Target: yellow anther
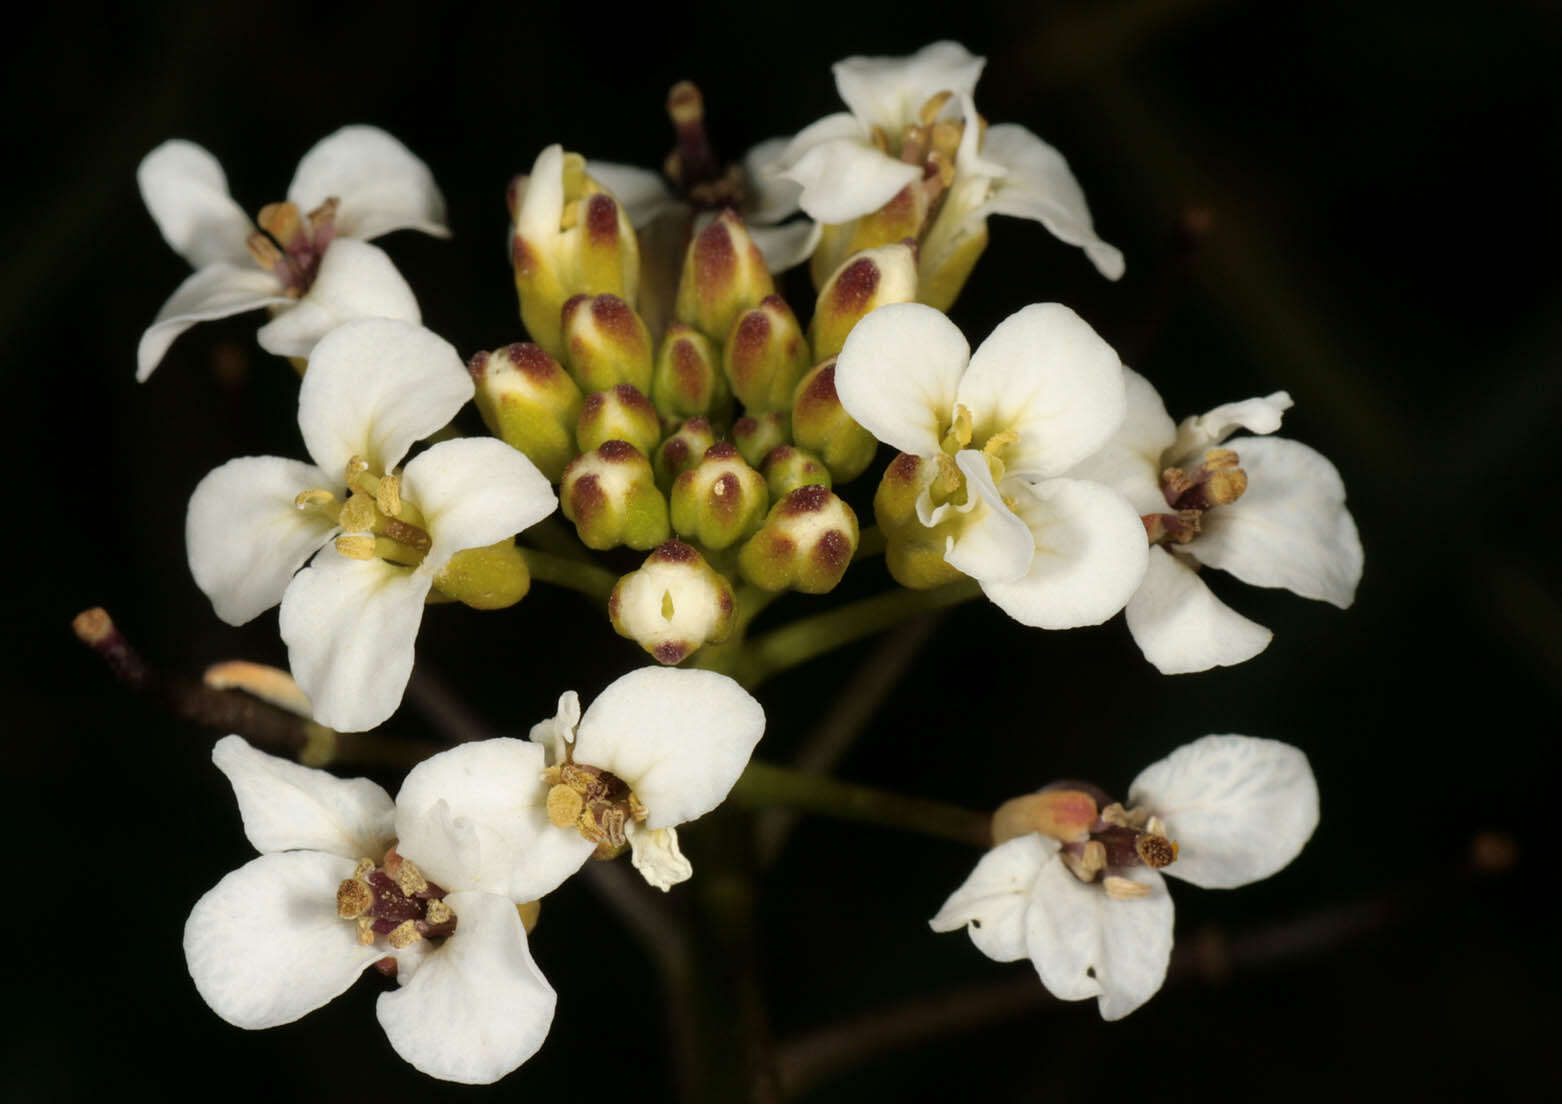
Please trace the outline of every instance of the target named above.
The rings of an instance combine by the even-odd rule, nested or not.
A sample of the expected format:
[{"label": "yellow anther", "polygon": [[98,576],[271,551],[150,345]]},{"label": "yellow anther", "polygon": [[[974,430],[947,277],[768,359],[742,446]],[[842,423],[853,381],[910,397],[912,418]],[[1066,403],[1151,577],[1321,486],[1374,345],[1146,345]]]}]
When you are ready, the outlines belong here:
[{"label": "yellow anther", "polygon": [[549,790],[546,799],[546,810],[550,823],[559,828],[571,828],[577,826],[584,808],[584,798],[578,791],[567,785],[557,784]]},{"label": "yellow anther", "polygon": [[361,492],[353,492],[338,514],[338,522],[344,530],[350,533],[367,533],[375,527],[376,512],[373,498]]},{"label": "yellow anther", "polygon": [[311,717],[311,702],[288,672],[270,666],[244,661],[226,661],[209,666],[203,674],[204,684],[215,689],[237,689],[302,717]]},{"label": "yellow anther", "polygon": [[309,212],[307,217],[311,231],[316,231],[323,225],[334,221],[340,202],[339,198],[333,196],[327,198],[316,208]]},{"label": "yellow anther", "polygon": [[375,935],[372,918],[360,916],[357,920],[357,942],[362,945],[369,946],[373,945],[375,941]]},{"label": "yellow anther", "polygon": [[540,914],[540,901],[535,900],[528,902],[518,903],[516,907],[525,931],[529,935],[537,925]]},{"label": "yellow anther", "polygon": [[397,868],[395,877],[398,887],[404,895],[410,897],[427,890],[429,884],[418,868],[410,860],[402,859]]},{"label": "yellow anther", "polygon": [[286,248],[298,233],[302,225],[302,221],[298,207],[290,202],[271,203],[262,208],[257,216],[256,221],[260,228]]},{"label": "yellow anther", "polygon": [[932,125],[929,137],[929,146],[931,151],[951,161],[955,158],[963,133],[963,124],[951,121],[941,121]]},{"label": "yellow anther", "polygon": [[374,904],[374,894],[369,884],[355,877],[344,880],[339,884],[336,895],[337,915],[343,919],[354,919],[367,913]]},{"label": "yellow anther", "polygon": [[954,411],[953,420],[941,443],[944,453],[952,454],[968,446],[973,436],[973,420],[970,411],[962,404],[957,404]]},{"label": "yellow anther", "polygon": [[1179,853],[1178,844],[1160,835],[1142,833],[1135,839],[1135,850],[1141,861],[1146,865],[1156,869],[1169,865],[1175,861]]},{"label": "yellow anther", "polygon": [[344,475],[344,482],[349,487],[353,486],[358,476],[369,471],[370,465],[368,460],[362,456],[354,455],[347,463]]},{"label": "yellow anther", "polygon": [[1240,461],[1237,453],[1229,449],[1210,449],[1205,452],[1202,465],[1206,471],[1212,472],[1236,467]]},{"label": "yellow anther", "polygon": [[1096,840],[1092,840],[1085,844],[1081,852],[1077,853],[1066,849],[1060,852],[1060,856],[1066,866],[1076,877],[1085,882],[1092,881],[1095,877],[1106,865],[1106,850],[1104,844]]},{"label": "yellow anther", "polygon": [[396,517],[400,515],[402,507],[399,478],[393,475],[387,475],[379,480],[375,493],[375,502],[380,512],[390,517]]},{"label": "yellow anther", "polygon": [[880,152],[888,153],[890,148],[888,136],[882,127],[875,125],[871,131],[870,137],[873,144]]},{"label": "yellow anther", "polygon": [[282,253],[274,243],[264,234],[257,231],[250,234],[246,240],[246,247],[251,256],[259,266],[269,271],[274,269],[277,263],[282,257]]},{"label": "yellow anther", "polygon": [[432,900],[427,906],[425,919],[431,924],[442,924],[450,921],[454,916],[453,910],[442,900]]},{"label": "yellow anther", "polygon": [[1005,448],[1019,439],[1018,431],[1011,429],[1007,429],[991,436],[984,445],[982,451],[989,456],[997,456]]},{"label": "yellow anther", "polygon": [[392,948],[401,949],[416,943],[423,938],[417,927],[417,922],[409,919],[400,924],[388,934],[387,940]]},{"label": "yellow anther", "polygon": [[918,117],[923,126],[933,126],[943,108],[952,97],[953,93],[948,89],[935,94],[925,101],[919,110]]},{"label": "yellow anther", "polygon": [[1108,875],[1103,880],[1102,885],[1109,896],[1115,899],[1124,900],[1129,900],[1147,897],[1151,892],[1151,886],[1126,878],[1114,875]]},{"label": "yellow anther", "polygon": [[353,874],[353,879],[366,880],[369,874],[373,873],[377,865],[372,859],[366,858],[361,858],[355,866]]},{"label": "yellow anther", "polygon": [[322,489],[311,489],[299,493],[295,499],[295,507],[301,510],[315,509],[327,506],[335,501],[335,496],[330,491]]},{"label": "yellow anther", "polygon": [[589,193],[587,180],[585,160],[579,153],[565,153],[563,160],[562,175],[564,198],[567,205]]},{"label": "yellow anther", "polygon": [[1232,467],[1217,470],[1212,473],[1207,481],[1208,495],[1212,505],[1225,505],[1235,501],[1245,493],[1247,482],[1246,472],[1240,468]]},{"label": "yellow anther", "polygon": [[363,560],[369,560],[375,558],[375,538],[367,534],[351,534],[339,536],[334,543],[338,553],[348,558]]}]

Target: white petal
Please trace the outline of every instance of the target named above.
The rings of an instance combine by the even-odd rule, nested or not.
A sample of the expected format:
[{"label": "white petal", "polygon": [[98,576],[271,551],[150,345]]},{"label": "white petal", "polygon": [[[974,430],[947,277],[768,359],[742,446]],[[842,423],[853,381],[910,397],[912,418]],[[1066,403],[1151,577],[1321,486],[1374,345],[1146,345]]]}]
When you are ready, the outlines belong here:
[{"label": "white petal", "polygon": [[929,98],[941,91],[953,92],[956,98],[972,93],[985,64],[985,58],[973,56],[961,44],[946,40],[930,44],[909,57],[850,57],[832,66],[838,92],[856,118],[868,125],[878,125],[895,132],[918,120],[918,111]]},{"label": "white petal", "polygon": [[785,177],[785,170],[809,150],[832,141],[847,140],[863,143],[870,142],[870,131],[847,111],[826,116],[809,125],[785,142],[778,155],[771,147],[763,151],[763,157],[775,157],[767,162],[757,157],[748,161],[746,165],[760,173],[779,178],[782,183],[775,186],[788,187],[795,199],[798,193],[797,185]]},{"label": "white petal", "polygon": [[893,198],[900,190],[920,177],[920,168],[891,157],[861,138],[839,138],[813,146],[796,158],[780,175],[802,187],[797,203],[809,216],[823,223],[841,223],[876,210]]},{"label": "white petal", "polygon": [[337,917],[335,895],[339,883],[352,876],[354,861],[310,850],[260,856],[225,877],[198,901],[185,924],[183,944],[188,970],[202,999],[226,1022],[245,1029],[262,1029],[292,1022],[344,992],[370,963],[386,955],[386,948],[357,944],[355,923]]},{"label": "white petal", "polygon": [[988,199],[978,210],[980,217],[993,212],[1037,221],[1062,242],[1082,248],[1101,274],[1114,281],[1122,276],[1125,267],[1121,251],[1102,241],[1094,232],[1093,223],[1083,192],[1060,152],[1023,127],[1011,123],[989,127],[981,145],[981,156],[1004,167],[1005,172],[994,180]]},{"label": "white petal", "polygon": [[1004,503],[983,454],[966,448],[956,454],[955,462],[965,477],[970,510],[958,535],[949,538],[944,558],[952,567],[982,582],[1007,583],[1023,577],[1031,567],[1036,545],[1029,526]]},{"label": "white petal", "polygon": [[672,886],[688,880],[693,875],[692,866],[682,853],[675,828],[648,830],[632,819],[626,823],[625,833],[632,851],[631,859],[633,867],[640,872],[648,884],[665,892],[670,890]]},{"label": "white petal", "polygon": [[1209,735],[1183,746],[1141,772],[1130,787],[1129,806],[1144,806],[1165,820],[1168,837],[1179,843],[1179,858],[1163,871],[1205,888],[1232,888],[1271,876],[1292,861],[1311,836],[1319,821],[1319,796],[1316,781],[1303,751],[1279,741],[1236,735]]},{"label": "white petal", "polygon": [[1147,563],[1147,546],[1143,526],[1132,506],[1115,492],[1098,484],[1072,479],[1057,479],[1035,484],[1007,479],[1002,487],[1031,534],[1036,549],[1027,574],[1012,582],[982,582],[986,596],[1017,621],[1035,628],[1060,629],[1099,624],[1123,609],[1143,581]]},{"label": "white petal", "polygon": [[280,314],[256,333],[260,347],[275,355],[308,358],[319,340],[342,323],[364,318],[388,318],[416,324],[422,319],[414,294],[388,256],[376,246],[343,237],[327,247],[314,283],[292,309]]},{"label": "white petal", "polygon": [[665,212],[684,206],[671,192],[659,173],[630,165],[588,160],[585,173],[612,194],[636,229],[642,228]]},{"label": "white petal", "polygon": [[474,394],[474,385],[454,347],[428,330],[408,322],[376,319],[350,322],[332,331],[316,345],[299,392],[299,424],[309,453],[324,471],[344,474],[347,462],[355,455],[366,457],[377,472],[384,473],[399,463],[412,443],[444,427]]},{"label": "white petal", "polygon": [[220,262],[204,267],[187,277],[164,304],[153,323],[140,338],[137,351],[137,379],[144,382],[157,366],[175,339],[197,322],[232,316],[268,306],[289,307],[294,303],[284,295],[281,283],[271,274],[253,266],[246,267]]},{"label": "white petal", "polygon": [[394,839],[395,805],[382,787],[367,778],[345,779],[261,752],[234,734],[217,741],[211,758],[232,784],[249,841],[262,853],[307,849],[355,861],[361,858],[381,859]]},{"label": "white petal", "polygon": [[956,326],[941,312],[917,303],[896,303],[876,308],[853,327],[836,361],[835,386],[843,408],[875,437],[901,451],[928,457],[939,452],[941,437],[952,416],[955,397],[969,358],[969,347]]},{"label": "white petal", "polygon": [[558,701],[555,716],[532,726],[527,739],[541,745],[546,753],[546,763],[550,766],[562,763],[565,759],[568,745],[573,743],[581,712],[578,695],[574,690],[563,692]]},{"label": "white petal", "polygon": [[308,489],[336,487],[336,481],[311,465],[278,457],[242,457],[227,462],[206,475],[192,494],[186,517],[186,547],[192,574],[222,620],[232,625],[242,625],[279,602],[295,571],[337,531],[334,522],[318,512],[296,508],[296,495]]},{"label": "white petal", "polygon": [[1033,886],[1042,868],[1057,854],[1059,842],[1034,833],[1008,840],[984,854],[967,880],[949,896],[937,915],[928,923],[935,932],[949,932],[965,926],[976,947],[994,961],[1007,962],[1027,957],[1025,915]]},{"label": "white petal", "polygon": [[[757,144],[746,153],[743,159],[748,194],[743,213],[752,235],[755,224],[774,225],[799,209],[798,200],[800,191],[796,183],[780,175],[779,168],[794,139],[776,137]],[[859,133],[854,126],[852,133]]]},{"label": "white petal", "polygon": [[1264,650],[1272,638],[1271,631],[1233,611],[1212,593],[1194,570],[1160,547],[1151,547],[1144,581],[1126,605],[1125,619],[1131,634],[1147,660],[1163,674],[1189,673],[1246,662]]},{"label": "white petal", "polygon": [[446,889],[479,890],[506,896],[518,903],[537,899],[556,888],[587,860],[596,846],[572,829],[560,829],[549,822],[545,807],[548,786],[540,778],[546,764],[542,745],[507,737],[466,743],[422,761],[408,775],[397,797],[398,850],[418,864],[429,878]]},{"label": "white petal", "polygon": [[1070,469],[1069,477],[1105,484],[1124,496],[1142,513],[1170,512],[1160,489],[1163,454],[1175,439],[1176,429],[1158,393],[1146,379],[1131,369],[1123,367],[1127,411],[1122,425],[1101,448]]},{"label": "white petal", "polygon": [[437,444],[407,463],[402,479],[402,495],[417,506],[427,521],[432,544],[423,565],[437,573],[458,550],[490,546],[527,528],[551,514],[558,502],[548,481],[524,454],[494,437],[456,439]]},{"label": "white petal", "polygon": [[1119,1020],[1146,1002],[1163,985],[1173,943],[1174,909],[1163,880],[1154,870],[1135,866],[1122,875],[1151,888],[1148,897],[1114,900],[1098,883],[1082,883],[1059,859],[1046,864],[1036,881],[1026,915],[1026,941],[1029,954],[1045,987],[1062,1000],[1077,1000],[1096,995],[1103,1019]]},{"label": "white petal", "polygon": [[335,220],[339,234],[364,241],[407,227],[439,237],[449,237],[443,198],[427,165],[390,134],[373,126],[353,125],[341,128],[312,147],[299,162],[287,196],[305,214],[333,196],[341,201]]},{"label": "white petal", "polygon": [[456,914],[457,930],[426,957],[407,984],[378,998],[375,1012],[395,1052],[421,1072],[440,1079],[470,1084],[490,1084],[517,1068],[542,1046],[554,1016],[556,994],[533,960],[516,907],[508,899],[484,893],[456,893],[444,899]]},{"label": "white petal", "polygon": [[563,180],[564,152],[561,145],[555,143],[545,148],[537,157],[521,189],[515,218],[516,232],[522,237],[536,244],[551,242],[559,235],[564,201],[564,184]]},{"label": "white petal", "polygon": [[749,226],[750,236],[763,255],[767,268],[774,274],[779,274],[807,260],[817,247],[822,231],[821,225],[805,217],[777,226]]},{"label": "white petal", "polygon": [[1281,391],[1262,398],[1255,398],[1217,407],[1203,415],[1187,418],[1179,425],[1176,440],[1167,452],[1167,463],[1174,464],[1193,462],[1205,449],[1218,445],[1241,428],[1256,434],[1271,434],[1279,429],[1283,415],[1293,404],[1290,394]]},{"label": "white petal", "polygon": [[976,350],[959,385],[956,401],[969,409],[976,424],[976,444],[1001,431],[1013,431],[1020,436],[1000,453],[1010,475],[1033,478],[1057,476],[1101,447],[1122,424],[1126,408],[1123,374],[1116,352],[1068,307],[1055,303],[1029,305],[1004,320]]},{"label": "white petal", "polygon": [[196,269],[220,262],[245,263],[249,257],[246,241],[256,227],[230,195],[225,176],[216,158],[197,144],[178,139],[166,141],[147,154],[137,168],[137,181],[143,200],[167,243]]},{"label": "white petal", "polygon": [[377,726],[396,711],[412,669],[415,637],[434,574],[397,567],[380,560],[351,560],[328,546],[292,580],[279,608],[281,637],[288,646],[292,676],[312,701],[316,721],[339,731],[363,731]]},{"label": "white petal", "polygon": [[1202,531],[1187,547],[1190,555],[1207,565],[1225,570],[1250,585],[1285,588],[1301,596],[1329,602],[1342,609],[1351,606],[1362,574],[1364,555],[1354,521],[1346,508],[1344,484],[1332,463],[1310,447],[1285,438],[1242,438],[1232,443],[1247,475],[1247,489],[1237,501],[1205,512]]},{"label": "white petal", "polygon": [[613,772],[630,786],[648,811],[647,829],[665,828],[692,820],[719,806],[741,774],[764,730],[765,717],[760,704],[729,677],[705,670],[646,667],[630,672],[606,688],[589,706],[580,722],[575,750],[575,760]]}]

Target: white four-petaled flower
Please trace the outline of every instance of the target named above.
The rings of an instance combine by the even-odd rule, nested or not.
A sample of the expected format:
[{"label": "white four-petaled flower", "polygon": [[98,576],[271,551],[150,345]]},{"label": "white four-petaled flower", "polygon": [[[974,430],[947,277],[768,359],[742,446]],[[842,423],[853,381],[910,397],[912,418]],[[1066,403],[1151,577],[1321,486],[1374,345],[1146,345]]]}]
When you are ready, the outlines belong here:
[{"label": "white four-petaled flower", "polygon": [[[1006,840],[987,853],[929,924],[940,933],[965,927],[979,950],[1002,963],[1029,958],[1048,991],[1062,1000],[1097,998],[1103,1018],[1117,1020],[1144,1004],[1163,984],[1173,943],[1173,906],[1160,872],[1143,863],[1104,869],[1109,878],[1121,879],[1112,894],[1102,881],[1085,881],[1072,870],[1062,851],[1070,845],[1035,831]],[[1318,791],[1310,766],[1302,751],[1280,742],[1236,735],[1209,735],[1184,746],[1141,772],[1130,788],[1128,804],[1140,819],[1159,818],[1157,826],[1176,847],[1164,872],[1205,888],[1232,888],[1266,878],[1289,864],[1310,837],[1318,821]]]},{"label": "white four-petaled flower", "polygon": [[[533,727],[530,740],[499,738],[465,744],[424,761],[410,772],[399,795],[397,831],[404,845],[434,869],[459,872],[461,881],[522,901],[539,898],[562,883],[601,847],[631,847],[633,862],[650,883],[664,889],[688,878],[692,870],[678,848],[675,826],[698,818],[721,804],[744,769],[764,729],[764,710],[736,681],[711,671],[644,667],[622,677],[605,689],[583,714],[573,690],[560,697],[557,717]],[[579,802],[557,791],[580,785]],[[582,781],[561,768],[579,767]]]},{"label": "white four-petaled flower", "polygon": [[854,327],[837,359],[834,382],[843,408],[878,439],[915,457],[932,458],[963,487],[937,502],[926,487],[917,502],[917,517],[927,529],[949,524],[944,560],[978,581],[987,597],[1019,622],[1040,628],[1066,628],[1100,623],[1121,609],[1144,576],[1146,557],[1145,535],[1135,510],[1119,493],[1094,481],[1058,477],[1094,451],[1117,429],[1124,411],[1122,372],[1116,353],[1076,314],[1060,304],[1032,304],[1003,321],[973,355],[958,329],[940,312],[920,304],[893,304],[873,311]]},{"label": "white four-petaled flower", "polygon": [[[820,119],[795,135],[766,169],[760,161],[759,176],[775,175],[799,185],[798,206],[824,224],[844,224],[877,210],[923,175],[923,165],[901,155],[901,137],[910,128],[925,125],[924,106],[937,103],[932,120],[953,122],[963,127],[954,160],[954,174],[932,226],[924,232],[920,255],[925,294],[938,283],[931,278],[968,238],[984,234],[988,214],[1003,214],[1039,221],[1059,240],[1083,248],[1098,270],[1113,280],[1123,274],[1122,253],[1098,238],[1082,191],[1061,154],[1022,126],[1003,124],[983,129],[971,97],[985,62],[954,42],[941,40],[906,58],[850,57],[832,67],[837,88],[849,110]],[[824,267],[827,272],[845,257],[837,257]],[[949,303],[924,298],[943,308]]]},{"label": "white four-petaled flower", "polygon": [[[217,160],[202,147],[180,139],[164,142],[143,159],[136,174],[144,201],[168,244],[196,269],[169,298],[141,339],[137,355],[137,379],[147,379],[178,335],[195,323],[267,307],[275,316],[257,335],[262,348],[277,355],[307,357],[315,343],[337,324],[354,318],[385,317],[420,322],[417,300],[388,257],[366,241],[404,227],[447,237],[444,202],[426,165],[389,134],[370,126],[348,126],[320,141],[301,159],[286,197],[293,210],[273,225],[289,240],[259,240],[255,225],[229,194],[225,176]],[[266,268],[250,245],[254,238],[273,263]]]},{"label": "white four-petaled flower", "polygon": [[[241,625],[281,601],[280,623],[294,677],[310,699],[316,720],[344,732],[372,728],[395,711],[411,672],[415,639],[426,599],[437,577],[458,552],[499,543],[548,515],[557,504],[548,482],[525,456],[493,437],[444,441],[416,456],[396,478],[393,472],[415,442],[446,426],[475,388],[452,345],[411,323],[380,319],[346,323],[318,343],[299,391],[299,425],[313,465],[276,457],[242,457],[208,473],[192,495],[185,529],[192,574],[225,622]],[[398,561],[380,555],[382,531],[414,538],[424,545]],[[375,550],[354,559],[325,544],[343,530]],[[364,492],[365,480],[399,486],[379,501]],[[399,528],[380,507],[402,510]],[[319,549],[312,566],[298,570]]]},{"label": "white four-petaled flower", "polygon": [[442,893],[442,905],[454,916],[451,934],[397,946],[341,914],[338,892],[366,859],[378,865],[395,837],[396,807],[384,790],[366,779],[345,780],[261,753],[233,735],[217,743],[212,757],[233,784],[248,839],[262,854],[226,876],[194,906],[184,930],[187,967],[202,998],[227,1022],[250,1030],[290,1023],[344,992],[370,963],[392,958],[399,987],[378,997],[376,1014],[396,1052],[424,1073],[451,1081],[489,1084],[516,1068],[540,1048],[553,1018],[556,995],[532,959],[515,901],[460,881],[460,870],[443,868],[402,844],[396,848],[402,859],[414,861]]},{"label": "white four-petaled flower", "polygon": [[[1252,585],[1281,588],[1346,609],[1352,604],[1365,559],[1355,524],[1345,505],[1345,487],[1330,460],[1302,443],[1272,436],[1292,401],[1285,392],[1225,405],[1174,425],[1155,389],[1141,375],[1124,368],[1128,415],[1111,441],[1068,474],[1113,486],[1146,517],[1175,514],[1163,476],[1170,469],[1197,473],[1208,451],[1219,446],[1224,463],[1239,464],[1245,479],[1234,500],[1200,511],[1195,532],[1185,542],[1169,541],[1151,548],[1148,572],[1124,610],[1128,627],[1147,659],[1163,673],[1185,673],[1244,662],[1266,648],[1273,634],[1221,602],[1197,574],[1201,565],[1221,569]],[[1227,440],[1239,429],[1261,435]]]}]

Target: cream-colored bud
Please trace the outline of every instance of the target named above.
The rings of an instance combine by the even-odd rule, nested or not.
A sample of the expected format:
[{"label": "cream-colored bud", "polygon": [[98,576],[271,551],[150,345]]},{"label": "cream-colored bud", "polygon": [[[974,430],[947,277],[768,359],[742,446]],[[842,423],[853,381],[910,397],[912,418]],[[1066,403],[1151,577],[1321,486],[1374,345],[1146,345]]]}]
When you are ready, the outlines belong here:
[{"label": "cream-colored bud", "polygon": [[736,605],[729,581],[712,569],[692,546],[674,539],[658,547],[638,570],[620,579],[609,600],[609,617],[617,633],[634,640],[661,663],[669,665],[681,662],[705,643],[720,643],[730,632]]}]

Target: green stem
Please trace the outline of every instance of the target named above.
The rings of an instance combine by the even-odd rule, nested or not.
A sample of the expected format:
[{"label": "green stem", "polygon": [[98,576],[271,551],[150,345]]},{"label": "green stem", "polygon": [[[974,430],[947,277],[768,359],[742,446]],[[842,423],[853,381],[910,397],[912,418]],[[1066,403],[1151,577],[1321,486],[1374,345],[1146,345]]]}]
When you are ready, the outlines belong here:
[{"label": "green stem", "polygon": [[777,673],[853,641],[887,629],[911,617],[964,602],[981,594],[976,580],[964,579],[941,587],[925,590],[897,590],[844,605],[831,611],[804,618],[753,639],[730,664],[726,672],[750,689]]},{"label": "green stem", "polygon": [[880,526],[874,525],[861,530],[859,534],[859,541],[857,549],[853,557],[854,562],[880,555],[886,550],[886,535]]},{"label": "green stem", "polygon": [[752,808],[783,808],[872,823],[969,844],[985,849],[991,846],[990,815],[930,800],[911,797],[844,782],[833,778],[752,760],[729,794],[735,805]]},{"label": "green stem", "polygon": [[521,551],[532,579],[576,590],[604,606],[619,578],[615,574],[597,566],[530,548],[522,548]]}]

